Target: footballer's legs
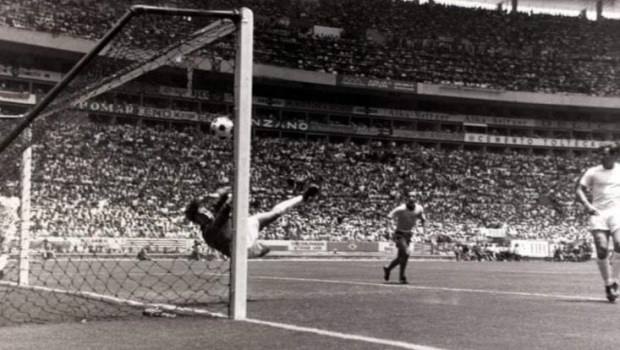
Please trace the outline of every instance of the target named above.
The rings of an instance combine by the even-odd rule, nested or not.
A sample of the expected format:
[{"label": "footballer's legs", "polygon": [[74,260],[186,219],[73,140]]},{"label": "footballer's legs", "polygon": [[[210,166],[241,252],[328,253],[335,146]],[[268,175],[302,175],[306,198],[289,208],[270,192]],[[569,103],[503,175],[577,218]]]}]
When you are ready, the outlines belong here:
[{"label": "footballer's legs", "polygon": [[388,265],[383,267],[384,275],[384,280],[389,282],[391,270],[400,264],[400,260],[398,254],[397,257],[392,260]]},{"label": "footballer's legs", "polygon": [[388,266],[383,266],[384,274],[384,280],[387,281],[389,280],[391,270],[398,266],[399,266],[399,278],[400,282],[404,284],[408,283],[406,277],[405,272],[409,257],[408,250],[408,239],[398,234],[395,241],[398,252],[396,258],[392,260]]},{"label": "footballer's legs", "polygon": [[5,274],[4,270],[8,262],[8,259],[9,255],[7,254],[0,254],[0,280],[3,279]]},{"label": "footballer's legs", "polygon": [[248,226],[246,239],[247,253],[248,258],[259,258],[264,256],[268,254],[272,250],[268,247],[264,246],[258,242],[260,222],[256,216],[252,216],[248,218]]},{"label": "footballer's legs", "polygon": [[265,246],[258,242],[257,241],[254,245],[248,248],[248,258],[259,258],[263,257],[268,254],[271,250],[269,247]]},{"label": "footballer's legs", "polygon": [[263,229],[280,218],[283,214],[299,204],[308,200],[318,194],[320,188],[316,185],[311,185],[302,195],[287,199],[274,206],[270,211],[256,214],[250,217],[249,220],[248,237],[249,239],[248,258],[258,258],[267,255],[271,249],[258,243],[258,233]]},{"label": "footballer's legs", "polygon": [[404,284],[408,283],[405,273],[409,258],[408,248],[409,240],[403,237],[397,244],[398,250],[398,258],[400,262],[400,272],[399,276],[400,283]]},{"label": "footballer's legs", "polygon": [[617,299],[620,295],[620,287],[619,283],[620,273],[620,229],[616,229],[612,232],[611,236],[613,240],[613,251],[609,253],[609,259],[611,267],[611,281],[612,279],[611,290]]},{"label": "footballer's legs", "polygon": [[285,213],[294,207],[301,203],[309,200],[313,197],[318,194],[320,188],[316,185],[311,185],[303,194],[295,197],[293,197],[281,202],[272,208],[270,211],[262,213],[255,214],[253,217],[257,219],[259,224],[259,231],[263,229],[275,221]]},{"label": "footballer's legs", "polygon": [[609,231],[603,230],[592,230],[592,234],[596,248],[597,260],[597,265],[605,286],[606,294],[607,298],[610,302],[614,302],[619,295],[614,290],[612,274],[610,262],[609,245],[609,238],[610,234]]},{"label": "footballer's legs", "polygon": [[[384,276],[384,280],[388,282],[390,278],[390,274],[392,270],[393,269],[400,264],[400,251],[398,251],[397,255],[387,266],[383,266]],[[394,236],[394,241],[396,245],[396,246],[398,250],[398,242],[401,238],[397,235]]]}]

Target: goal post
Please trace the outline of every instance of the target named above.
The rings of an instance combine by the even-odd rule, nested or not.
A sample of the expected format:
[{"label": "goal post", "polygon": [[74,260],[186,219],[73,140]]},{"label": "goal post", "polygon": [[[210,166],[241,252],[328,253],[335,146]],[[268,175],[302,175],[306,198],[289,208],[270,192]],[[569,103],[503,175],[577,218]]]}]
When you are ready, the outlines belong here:
[{"label": "goal post", "polygon": [[231,292],[232,296],[232,318],[242,320],[246,318],[247,283],[247,255],[246,238],[248,234],[250,179],[251,132],[252,120],[251,116],[252,104],[253,22],[253,13],[247,9],[242,9],[235,70],[235,130],[234,140],[235,186],[233,219],[235,230],[233,249],[232,271],[233,275]]},{"label": "goal post", "polygon": [[22,153],[20,179],[20,198],[19,215],[20,223],[19,246],[19,268],[18,285],[24,286],[29,284],[29,269],[30,239],[30,214],[31,190],[32,160],[31,131],[29,127],[23,131],[25,142],[30,145],[24,149]]},{"label": "goal post", "polygon": [[[128,309],[154,308],[175,313],[244,319],[246,315],[247,283],[247,253],[245,245],[249,207],[250,179],[253,37],[253,13],[247,8],[229,11],[216,11],[135,5],[131,7],[76,65],[29,111],[19,118],[4,118],[9,128],[0,131],[0,156],[14,164],[20,163],[19,179],[6,175],[0,176],[0,196],[3,182],[18,181],[21,185],[20,238],[13,243],[12,267],[4,270],[0,283],[0,324],[50,322],[57,320],[119,317],[136,314]],[[93,101],[118,107],[127,86],[155,74],[161,69],[184,69],[178,62],[186,57],[199,58],[215,42],[234,49],[234,137],[230,165],[222,168],[233,172],[233,247],[230,261],[210,250],[196,247],[201,238],[197,228],[183,221],[184,203],[211,190],[203,185],[215,186],[217,177],[197,168],[206,161],[205,154],[193,164],[184,164],[178,159],[194,159],[201,147],[180,146],[151,159],[139,148],[145,145],[161,151],[160,147],[149,140],[168,142],[168,134],[158,129],[143,131],[138,127],[107,127],[108,121],[98,124],[83,105]],[[196,138],[202,146],[213,147],[217,154],[222,147],[189,131],[181,135],[170,133],[181,142]],[[192,122],[208,126],[212,115],[189,112]],[[139,262],[134,258],[140,246],[154,255],[145,262]],[[97,157],[103,156],[112,169],[95,170]],[[195,262],[187,257],[196,251],[209,258]],[[140,140],[125,151],[115,143]],[[170,168],[179,166],[176,179],[170,180]],[[23,300],[46,300],[40,305],[30,305]],[[66,207],[55,201],[59,197],[67,199]],[[57,141],[67,137],[65,150]],[[143,110],[129,103],[131,112]],[[116,226],[108,225],[111,220],[121,222]],[[60,151],[61,159],[51,159]],[[152,231],[161,228],[156,238]],[[214,56],[204,55],[205,62]],[[90,219],[93,227],[84,224]]]}]

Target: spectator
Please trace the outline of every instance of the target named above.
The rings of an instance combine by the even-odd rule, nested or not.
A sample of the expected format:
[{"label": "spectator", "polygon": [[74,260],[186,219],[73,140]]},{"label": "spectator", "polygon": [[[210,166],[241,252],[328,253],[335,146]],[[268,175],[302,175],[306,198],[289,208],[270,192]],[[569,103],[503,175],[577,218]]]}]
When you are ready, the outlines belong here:
[{"label": "spectator", "polygon": [[140,261],[148,261],[152,260],[152,259],[147,249],[147,247],[142,247],[138,253],[137,255],[137,259]]},{"label": "spectator", "polygon": [[512,254],[512,258],[516,261],[521,261],[522,255],[522,251],[519,244],[515,244],[511,252]]},{"label": "spectator", "polygon": [[46,239],[44,239],[42,243],[42,256],[44,260],[54,259],[55,257],[54,246]]}]

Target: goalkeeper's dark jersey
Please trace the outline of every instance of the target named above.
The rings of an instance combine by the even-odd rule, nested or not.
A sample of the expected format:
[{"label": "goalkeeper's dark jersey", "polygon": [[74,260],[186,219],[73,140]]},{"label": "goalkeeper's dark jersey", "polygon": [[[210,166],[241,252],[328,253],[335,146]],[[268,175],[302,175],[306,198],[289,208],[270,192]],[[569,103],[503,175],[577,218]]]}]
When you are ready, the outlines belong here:
[{"label": "goalkeeper's dark jersey", "polygon": [[231,249],[232,239],[230,214],[232,209],[231,205],[227,203],[228,196],[222,194],[213,208],[214,219],[201,223],[200,227],[204,241],[211,247],[217,250],[223,254],[229,257],[231,256]]}]

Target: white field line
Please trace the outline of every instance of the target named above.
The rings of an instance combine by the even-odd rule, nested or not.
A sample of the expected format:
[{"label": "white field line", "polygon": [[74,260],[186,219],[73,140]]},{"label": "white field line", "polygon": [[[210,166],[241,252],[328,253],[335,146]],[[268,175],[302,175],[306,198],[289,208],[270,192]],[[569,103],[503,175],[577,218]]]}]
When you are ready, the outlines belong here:
[{"label": "white field line", "polygon": [[427,346],[399,341],[352,334],[343,333],[308,327],[303,327],[289,324],[266,321],[254,319],[247,319],[243,321],[271,327],[284,329],[299,332],[308,333],[325,336],[341,339],[357,341],[401,348],[413,350],[444,350],[439,348]]},{"label": "white field line", "polygon": [[[520,296],[546,298],[567,299],[573,300],[576,299],[583,300],[600,301],[601,298],[588,297],[539,293],[502,291],[492,290],[457,288],[423,286],[391,284],[349,281],[343,280],[333,280],[302,278],[263,276],[253,276],[251,278],[269,280],[287,281],[319,283],[381,287],[390,288],[403,288],[421,290],[430,290],[452,292],[475,293],[498,295]],[[417,344],[385,339],[331,331],[308,327],[304,327],[288,324],[260,320],[252,319],[247,319],[243,321],[278,328],[294,331],[314,334],[348,340],[351,340],[376,344],[414,350],[445,350],[439,348]]]}]

